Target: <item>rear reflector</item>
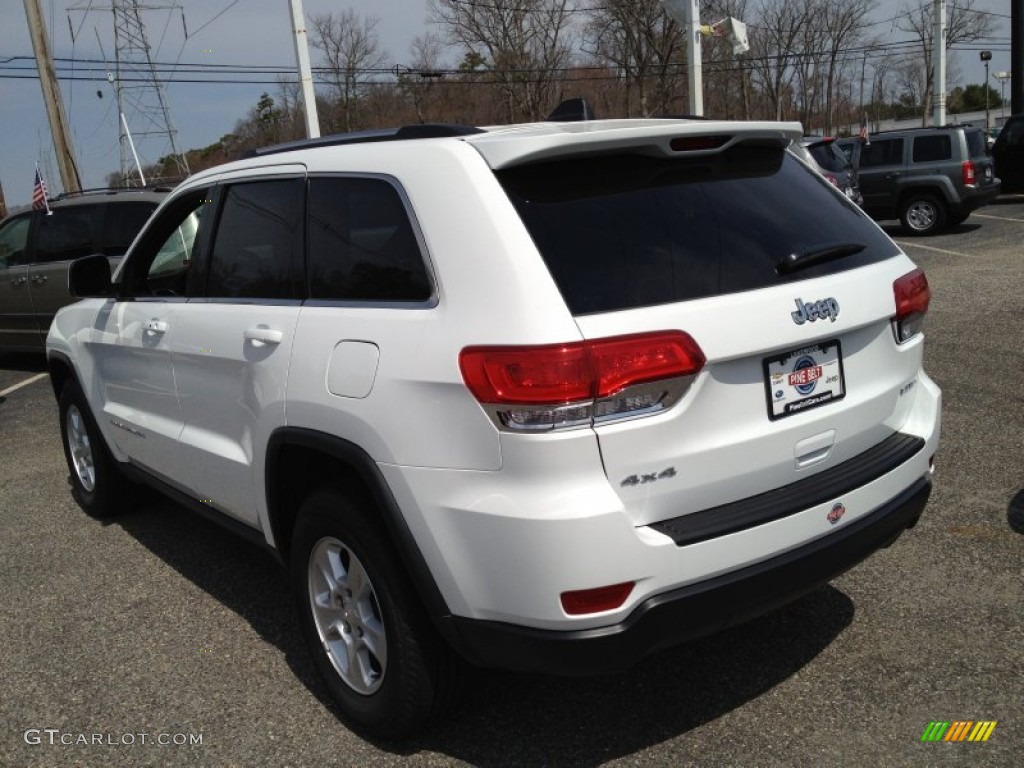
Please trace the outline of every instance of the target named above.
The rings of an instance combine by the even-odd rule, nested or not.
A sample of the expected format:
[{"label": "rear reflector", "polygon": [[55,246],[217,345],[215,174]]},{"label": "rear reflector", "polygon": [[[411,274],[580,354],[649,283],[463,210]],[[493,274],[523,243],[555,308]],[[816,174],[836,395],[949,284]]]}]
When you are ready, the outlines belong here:
[{"label": "rear reflector", "polygon": [[597,613],[617,609],[626,601],[636,582],[631,581],[623,583],[590,589],[564,592],[560,596],[561,605],[566,614],[577,615]]},{"label": "rear reflector", "polygon": [[661,382],[693,376],[703,368],[706,358],[693,338],[681,331],[662,331],[553,345],[470,347],[461,352],[459,362],[464,381],[476,399],[484,405],[503,406],[497,411],[501,424],[512,429],[540,430],[588,424],[594,419],[612,418],[662,410],[678,401],[679,389],[659,386]]},{"label": "rear reflector", "polygon": [[922,270],[917,269],[894,281],[893,288],[896,307],[895,332],[897,342],[903,343],[919,333],[923,325],[923,320],[929,306],[931,294],[927,279]]}]

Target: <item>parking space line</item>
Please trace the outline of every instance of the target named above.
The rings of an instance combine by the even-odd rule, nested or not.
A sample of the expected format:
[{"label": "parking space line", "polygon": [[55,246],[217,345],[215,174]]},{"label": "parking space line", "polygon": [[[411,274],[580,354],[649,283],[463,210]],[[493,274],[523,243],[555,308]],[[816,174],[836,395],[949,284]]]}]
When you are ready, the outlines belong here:
[{"label": "parking space line", "polygon": [[971,258],[970,254],[932,247],[909,241],[902,241],[896,240],[895,242],[902,248],[913,247],[944,254],[957,256],[967,258]]},{"label": "parking space line", "polygon": [[1024,218],[1018,218],[998,216],[987,214],[973,213],[971,217],[977,218],[992,219],[997,220],[1017,222],[1024,222]]},{"label": "parking space line", "polygon": [[3,397],[17,390],[27,386],[48,376],[48,373],[44,372],[38,374],[1,391],[0,392],[0,397]]}]

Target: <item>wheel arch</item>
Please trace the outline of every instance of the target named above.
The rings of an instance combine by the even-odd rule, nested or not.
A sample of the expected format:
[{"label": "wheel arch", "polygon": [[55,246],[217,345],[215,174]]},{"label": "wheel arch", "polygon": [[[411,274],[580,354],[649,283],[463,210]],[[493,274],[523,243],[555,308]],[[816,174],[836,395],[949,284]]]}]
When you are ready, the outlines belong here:
[{"label": "wheel arch", "polygon": [[78,376],[70,359],[63,353],[54,351],[47,354],[47,367],[51,386],[55,396],[58,400],[65,384],[70,380],[74,380],[81,386]]},{"label": "wheel arch", "polygon": [[959,198],[948,178],[940,177],[926,181],[919,180],[911,186],[906,186],[900,193],[897,206],[901,211],[908,200],[920,196],[930,196],[936,198],[947,207],[959,203]]},{"label": "wheel arch", "polygon": [[325,484],[328,478],[348,492],[365,496],[380,513],[380,521],[404,568],[435,624],[444,625],[437,620],[451,615],[449,609],[386,481],[371,457],[358,445],[339,437],[304,428],[284,427],[273,433],[268,442],[266,457],[265,475],[268,521],[276,548],[283,561],[288,562],[293,529],[300,508],[309,492]]}]

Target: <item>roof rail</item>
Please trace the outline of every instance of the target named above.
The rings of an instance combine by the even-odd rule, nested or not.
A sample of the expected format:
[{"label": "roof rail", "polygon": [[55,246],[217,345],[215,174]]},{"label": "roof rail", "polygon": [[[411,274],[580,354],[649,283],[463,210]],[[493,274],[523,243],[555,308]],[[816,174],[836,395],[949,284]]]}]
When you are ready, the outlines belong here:
[{"label": "roof rail", "polygon": [[361,143],[465,136],[485,132],[481,128],[456,124],[415,124],[396,128],[380,129],[328,135],[310,139],[303,139],[254,149],[244,154],[245,158],[260,157],[268,155],[297,150]]},{"label": "roof rail", "polygon": [[134,191],[135,192],[169,192],[173,187],[159,186],[154,186],[150,187],[107,187],[89,188],[76,191],[64,191],[57,195],[48,198],[49,201],[54,202],[89,195],[101,195],[105,194],[110,195]]}]

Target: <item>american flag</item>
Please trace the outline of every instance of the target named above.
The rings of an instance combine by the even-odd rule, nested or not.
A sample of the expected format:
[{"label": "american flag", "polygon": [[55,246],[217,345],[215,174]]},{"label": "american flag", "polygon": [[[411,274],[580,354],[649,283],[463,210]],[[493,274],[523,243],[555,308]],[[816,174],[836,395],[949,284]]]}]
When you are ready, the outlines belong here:
[{"label": "american flag", "polygon": [[50,211],[48,204],[46,187],[37,164],[35,171],[35,180],[32,197],[32,207],[35,209],[45,210],[49,215]]},{"label": "american flag", "polygon": [[862,113],[859,135],[860,140],[867,145],[870,145],[868,120],[866,114]]}]

